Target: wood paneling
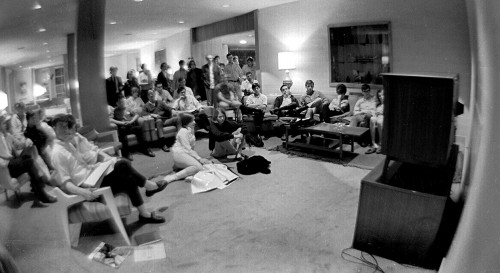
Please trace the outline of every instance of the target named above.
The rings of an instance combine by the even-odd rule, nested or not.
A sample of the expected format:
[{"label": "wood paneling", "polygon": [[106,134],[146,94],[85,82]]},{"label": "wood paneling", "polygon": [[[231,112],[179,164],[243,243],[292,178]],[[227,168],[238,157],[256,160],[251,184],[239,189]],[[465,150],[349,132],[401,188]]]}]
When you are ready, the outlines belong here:
[{"label": "wood paneling", "polygon": [[245,14],[207,25],[198,27],[192,29],[192,35],[193,43],[205,41],[219,36],[247,31],[255,29],[254,19],[255,21],[254,11],[249,13]]}]

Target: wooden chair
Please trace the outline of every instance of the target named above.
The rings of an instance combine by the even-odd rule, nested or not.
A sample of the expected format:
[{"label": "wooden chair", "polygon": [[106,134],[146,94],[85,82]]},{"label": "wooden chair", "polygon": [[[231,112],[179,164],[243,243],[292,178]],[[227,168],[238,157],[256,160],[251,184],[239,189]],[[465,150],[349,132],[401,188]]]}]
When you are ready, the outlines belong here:
[{"label": "wooden chair", "polygon": [[19,193],[22,186],[27,183],[30,182],[30,178],[28,174],[27,173],[23,173],[23,174],[15,178],[11,177],[7,166],[0,166],[0,188],[4,189],[6,200],[9,200],[8,195],[8,190],[13,191],[18,201],[20,202],[21,200]]},{"label": "wooden chair", "polygon": [[58,202],[51,204],[51,208],[54,207],[57,211],[55,213],[60,216],[60,224],[68,245],[75,248],[78,245],[82,222],[98,222],[110,219],[127,244],[130,245],[130,240],[121,219],[121,215],[127,215],[131,213],[131,206],[129,198],[124,194],[113,195],[110,187],[100,188],[93,192],[101,197],[99,202],[92,202],[86,201],[82,196],[76,195],[68,195],[59,188],[57,186],[51,193],[58,198]]}]

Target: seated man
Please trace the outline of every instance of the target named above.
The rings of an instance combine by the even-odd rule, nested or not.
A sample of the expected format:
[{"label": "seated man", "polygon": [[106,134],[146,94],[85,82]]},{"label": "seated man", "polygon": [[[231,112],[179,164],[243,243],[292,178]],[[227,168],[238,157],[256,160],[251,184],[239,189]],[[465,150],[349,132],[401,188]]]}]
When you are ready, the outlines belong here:
[{"label": "seated man", "polygon": [[345,113],[349,113],[350,109],[350,106],[348,101],[348,97],[346,94],[347,90],[345,85],[343,84],[339,84],[336,89],[337,97],[331,100],[330,104],[324,104],[323,107],[323,117],[322,117],[324,122],[330,122],[330,117],[333,116],[343,115]]},{"label": "seated man", "polygon": [[160,100],[168,104],[169,103],[173,102],[174,100],[173,98],[167,90],[163,89],[163,86],[161,82],[157,81],[155,84],[156,100]]},{"label": "seated man", "polygon": [[174,99],[178,99],[180,95],[178,92],[179,91],[181,87],[185,89],[187,95],[190,95],[194,97],[194,94],[191,88],[187,86],[186,85],[186,79],[182,77],[178,79],[178,87],[174,94]]},{"label": "seated man", "polygon": [[329,102],[327,98],[319,91],[314,90],[314,82],[311,80],[307,80],[305,84],[306,90],[306,94],[302,95],[299,101],[300,107],[298,110],[299,113],[306,110],[305,118],[306,120],[313,119],[314,113],[318,113],[322,116],[321,112],[323,108],[323,105]]},{"label": "seated man", "polygon": [[259,83],[257,80],[253,79],[253,75],[251,71],[250,71],[246,73],[246,79],[242,82],[241,87],[242,92],[246,95],[248,93],[253,93],[252,89],[252,85],[255,83]]},{"label": "seated man", "polygon": [[233,110],[235,111],[235,115],[238,115],[239,109],[242,104],[238,99],[234,90],[234,86],[229,84],[225,82],[222,82],[215,87],[216,97],[217,95],[217,102],[213,104],[219,108],[223,109],[224,111]]},{"label": "seated man", "polygon": [[130,153],[128,142],[127,135],[132,133],[136,135],[138,142],[142,149],[144,154],[151,157],[155,157],[155,155],[143,140],[142,127],[138,123],[139,115],[135,113],[128,110],[125,105],[125,97],[119,97],[117,103],[117,107],[113,111],[110,116],[110,122],[117,125],[118,131],[118,135],[119,139],[122,144],[122,156],[132,161],[132,157]]},{"label": "seated man", "polygon": [[288,116],[297,116],[298,114],[295,110],[299,105],[298,101],[291,93],[288,85],[284,84],[280,87],[280,91],[282,92],[282,96],[278,96],[275,100],[274,103],[273,108],[270,112],[271,114],[275,114],[279,116],[279,117]]},{"label": "seated man", "polygon": [[179,87],[178,92],[180,97],[174,102],[173,107],[174,113],[186,112],[192,114],[195,118],[196,123],[199,127],[208,131],[210,125],[209,120],[207,114],[203,111],[203,107],[201,104],[194,96],[186,94],[186,90],[185,87]]},{"label": "seated man", "polygon": [[370,119],[374,114],[376,109],[376,104],[374,96],[372,96],[370,90],[370,86],[364,83],[361,88],[363,96],[362,98],[358,99],[354,107],[353,116],[348,126],[355,127],[359,126],[361,122],[366,127],[368,127]]},{"label": "seated man", "polygon": [[261,93],[260,86],[257,82],[252,85],[252,94],[248,95],[243,103],[240,107],[242,114],[248,114],[253,115],[255,127],[257,128],[257,132],[261,128],[263,121],[265,110],[267,106],[267,96]]},{"label": "seated man", "polygon": [[72,115],[60,114],[53,119],[53,124],[56,134],[56,138],[52,155],[52,162],[59,175],[58,181],[58,186],[64,191],[69,194],[73,194],[82,196],[88,201],[96,200],[97,196],[93,192],[96,188],[81,187],[82,183],[86,181],[94,169],[105,161],[115,161],[111,165],[110,170],[105,173],[100,187],[105,187],[109,186],[114,194],[121,193],[126,193],[130,199],[133,206],[137,208],[139,212],[139,222],[148,223],[161,223],[166,222],[164,218],[155,214],[155,212],[149,212],[146,208],[139,188],[146,187],[146,196],[150,196],[164,189],[169,184],[163,181],[156,183],[148,180],[133,168],[129,160],[118,160],[100,151],[96,153],[87,153],[87,150],[92,150],[96,147],[88,143],[82,143],[76,134],[75,124],[75,120]]},{"label": "seated man", "polygon": [[8,132],[8,128],[10,120],[10,116],[2,115],[0,118],[0,165],[8,168],[11,177],[15,178],[24,173],[28,173],[32,189],[35,194],[35,200],[32,207],[44,207],[44,205],[39,202],[48,203],[53,203],[57,201],[56,197],[49,194],[44,190],[45,184],[48,184],[48,178],[40,174],[40,167],[36,160],[38,154],[31,140],[25,138],[25,143],[23,143],[23,149],[19,150],[16,147],[17,141],[14,136]]},{"label": "seated man", "polygon": [[[149,116],[157,120],[162,120],[163,126],[177,126],[177,117],[172,117],[172,108],[170,107],[164,102],[160,100],[156,100],[155,91],[149,89],[148,94],[148,102],[144,104],[143,109],[141,116]],[[169,152],[170,150],[166,144],[161,147],[165,152]]]}]

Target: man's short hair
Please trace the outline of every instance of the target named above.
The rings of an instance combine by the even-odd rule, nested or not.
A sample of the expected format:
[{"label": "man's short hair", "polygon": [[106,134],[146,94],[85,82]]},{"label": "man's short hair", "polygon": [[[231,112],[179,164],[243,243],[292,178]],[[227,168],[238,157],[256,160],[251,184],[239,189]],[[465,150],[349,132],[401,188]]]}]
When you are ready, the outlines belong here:
[{"label": "man's short hair", "polygon": [[287,87],[289,86],[287,84],[283,84],[280,88],[280,92],[281,91],[284,89],[282,88],[286,86]]},{"label": "man's short hair", "polygon": [[58,114],[52,119],[52,123],[51,121],[53,127],[56,127],[58,123],[66,123],[68,126],[68,128],[72,128],[76,125],[76,121],[74,117],[70,114]]},{"label": "man's short hair", "polygon": [[248,57],[246,61],[249,62],[247,61],[252,61],[253,62],[254,61],[253,57]]},{"label": "man's short hair", "polygon": [[178,82],[180,82],[187,79],[184,79],[186,78],[181,77],[179,79],[178,77]]},{"label": "man's short hair", "polygon": [[253,83],[252,86],[253,91],[254,90],[258,87],[260,88],[260,85],[257,83]]},{"label": "man's short hair", "polygon": [[249,71],[244,75],[250,75],[248,74],[252,75],[254,74],[250,71]]},{"label": "man's short hair", "polygon": [[179,65],[181,65],[185,64],[185,61],[184,60],[180,60],[179,63]]},{"label": "man's short hair", "polygon": [[310,85],[314,86],[314,82],[312,80],[308,80],[305,82],[305,86]]},{"label": "man's short hair", "polygon": [[115,66],[112,66],[109,68],[110,72],[114,70],[118,70],[119,69]]},{"label": "man's short hair", "polygon": [[347,90],[346,86],[343,84],[339,84],[339,86],[338,84],[336,88],[337,92],[339,92],[341,94],[346,94]]},{"label": "man's short hair", "polygon": [[155,83],[155,87],[159,87],[160,84],[162,88],[163,86],[163,84],[159,81],[157,80]]},{"label": "man's short hair", "polygon": [[370,90],[371,89],[369,85],[368,84],[364,84],[361,86],[361,90]]},{"label": "man's short hair", "polygon": [[226,56],[226,58],[230,58],[228,57],[233,55],[231,53],[230,54],[229,52]]},{"label": "man's short hair", "polygon": [[167,65],[166,61],[165,63],[164,61],[162,64],[161,62],[160,68],[161,70],[161,67],[164,67],[162,66]]}]

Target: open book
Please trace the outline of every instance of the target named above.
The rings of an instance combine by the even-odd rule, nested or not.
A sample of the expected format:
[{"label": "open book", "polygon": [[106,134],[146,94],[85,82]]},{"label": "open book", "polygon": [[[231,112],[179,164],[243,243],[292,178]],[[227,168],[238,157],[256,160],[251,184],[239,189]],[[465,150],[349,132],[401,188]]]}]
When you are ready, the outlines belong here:
[{"label": "open book", "polygon": [[100,163],[98,167],[93,170],[91,174],[87,177],[88,178],[77,186],[86,187],[99,187],[103,177],[111,171],[114,166],[114,163],[117,161],[114,159],[112,160],[111,160]]}]

